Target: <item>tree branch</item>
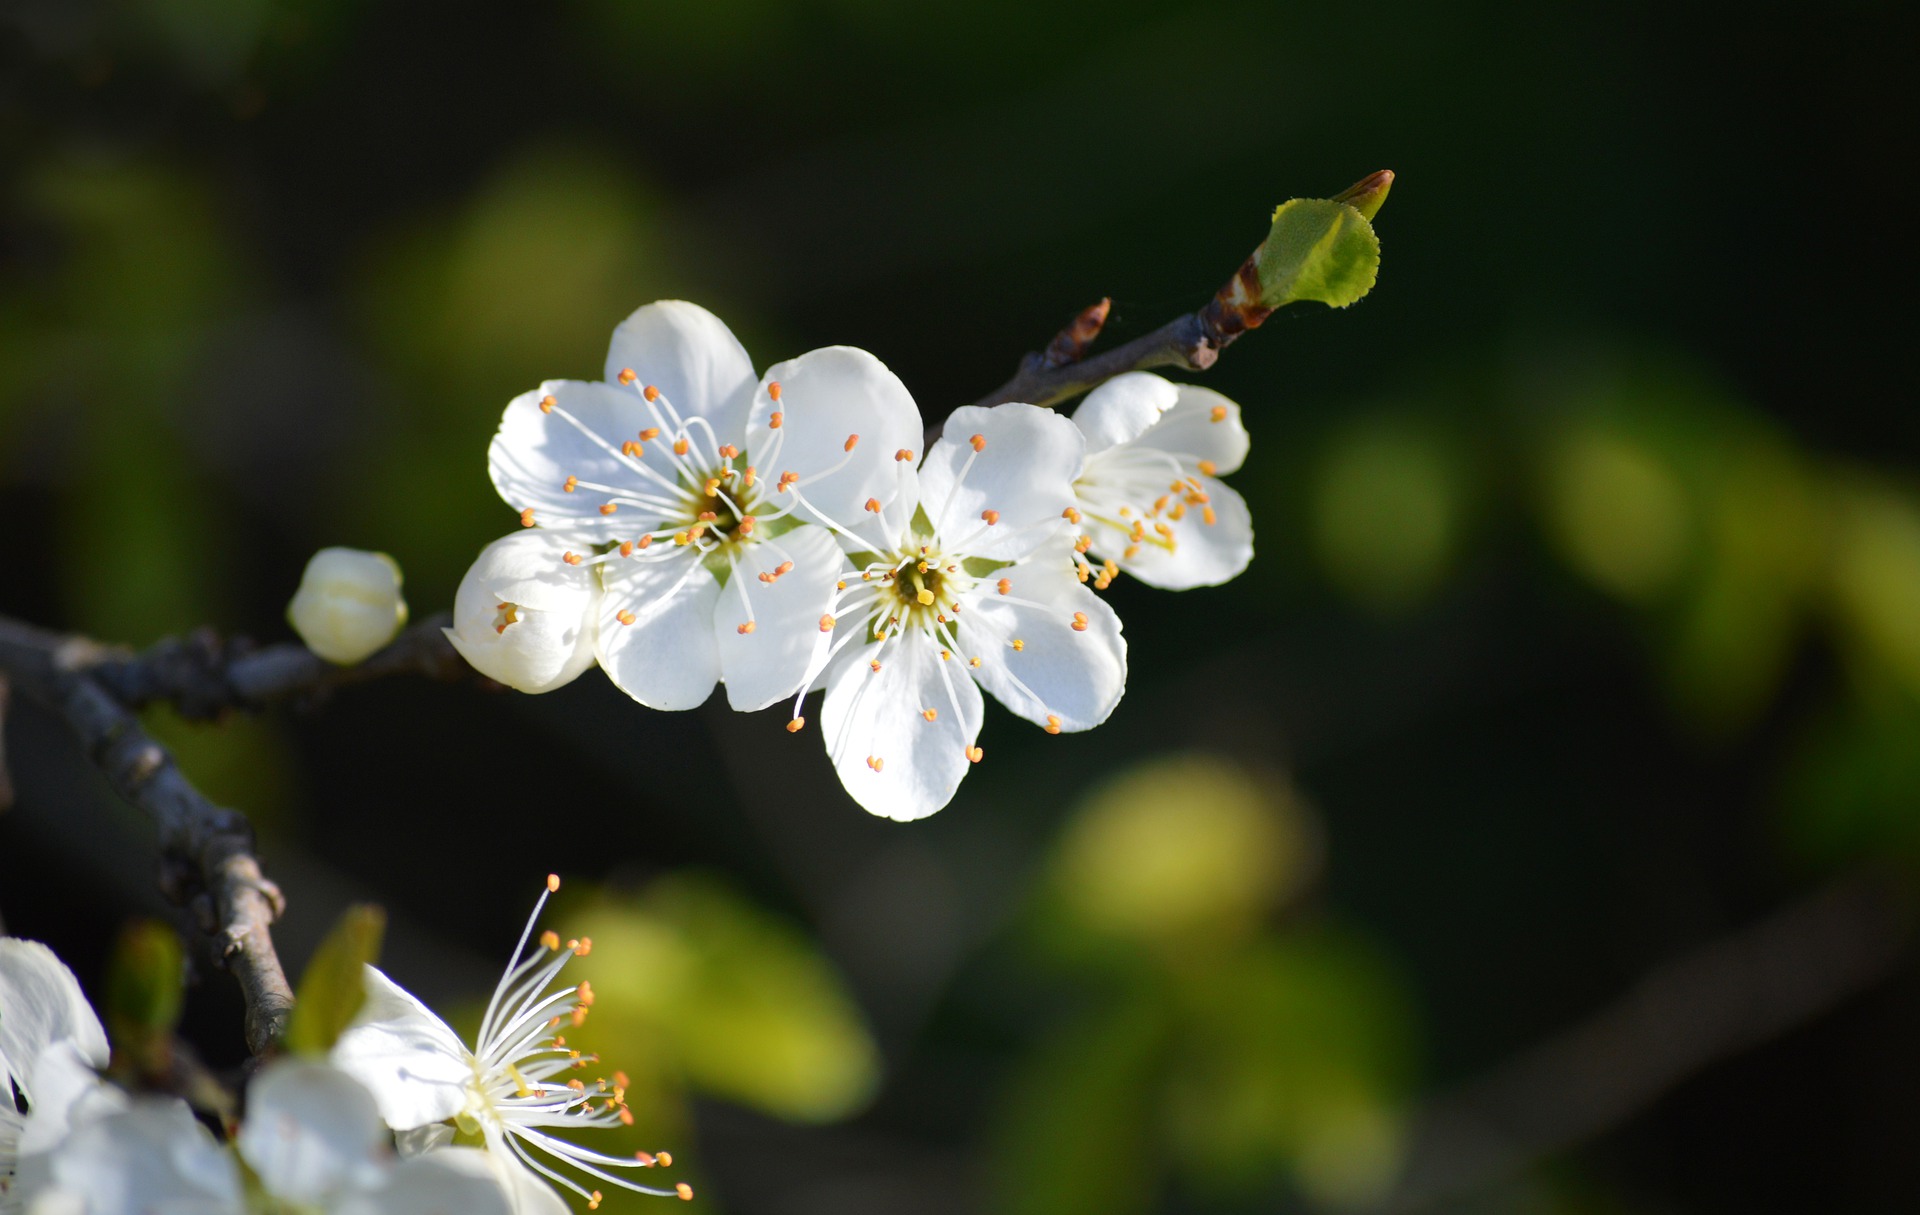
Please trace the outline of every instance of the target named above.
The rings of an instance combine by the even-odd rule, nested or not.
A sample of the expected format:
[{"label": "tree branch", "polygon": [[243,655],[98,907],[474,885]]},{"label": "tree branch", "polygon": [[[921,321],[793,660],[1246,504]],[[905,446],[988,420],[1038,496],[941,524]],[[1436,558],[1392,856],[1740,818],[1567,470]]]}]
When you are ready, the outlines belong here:
[{"label": "tree branch", "polygon": [[399,674],[416,674],[449,681],[472,673],[441,632],[451,618],[442,612],[409,627],[385,648],[359,664],[343,667],[324,661],[301,644],[286,642],[257,648],[244,639],[226,639],[211,630],[200,630],[184,638],[169,638],[136,655],[96,647],[81,659],[81,669],[129,708],[165,701],[191,720],[212,720],[232,710],[258,712],[274,702],[323,695],[336,688]]},{"label": "tree branch", "polygon": [[1913,922],[1906,888],[1882,875],[1864,872],[1841,880],[1733,935],[1658,967],[1599,1013],[1431,1104],[1415,1125],[1404,1170],[1392,1192],[1369,1210],[1399,1213],[1421,1210],[1509,1178],[1530,1164],[1616,1128],[1710,1065],[1788,1032],[1887,976],[1902,960]]}]

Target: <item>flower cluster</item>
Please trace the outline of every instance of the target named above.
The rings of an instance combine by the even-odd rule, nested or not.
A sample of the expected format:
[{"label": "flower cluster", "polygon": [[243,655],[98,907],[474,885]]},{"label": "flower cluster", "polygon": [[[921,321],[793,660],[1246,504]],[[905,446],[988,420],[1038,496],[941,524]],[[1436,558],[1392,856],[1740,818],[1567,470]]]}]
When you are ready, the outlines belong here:
[{"label": "flower cluster", "polygon": [[[246,1089],[245,1118],[227,1146],[219,1141],[180,1098],[130,1094],[98,1076],[109,1057],[106,1035],[70,971],[40,943],[0,937],[0,1091],[11,1099],[0,1102],[0,1215],[126,1215],[159,1210],[235,1215],[254,1210],[310,1209],[330,1215],[415,1215],[423,1211],[461,1211],[467,1215],[568,1215],[557,1186],[599,1206],[602,1183],[661,1197],[692,1198],[691,1187],[653,1188],[631,1179],[632,1172],[672,1164],[666,1153],[614,1156],[581,1147],[547,1130],[628,1124],[623,1075],[590,1083],[568,1075],[595,1062],[566,1047],[564,1030],[582,1022],[594,998],[588,985],[555,986],[566,961],[592,948],[585,939],[562,943],[551,931],[528,944],[546,897],[544,893],[493,996],[472,1050],[434,1013],[372,966],[367,968],[365,1005],[325,1060],[282,1056],[259,1070]],[[250,1192],[234,1154],[236,1150],[265,1193]],[[454,1146],[456,1127],[480,1146]]]},{"label": "flower cluster", "polygon": [[1217,478],[1238,468],[1248,448],[1237,405],[1216,393],[1138,372],[1118,377],[1089,394],[1071,418],[1023,403],[959,409],[924,452],[922,417],[905,385],[872,354],[830,346],[775,365],[757,378],[745,349],[714,315],[688,302],[664,301],[642,307],[615,330],[603,382],[550,381],[510,402],[488,456],[493,483],[526,528],[487,547],[461,583],[450,640],[478,671],[525,692],[546,692],[597,664],[633,699],[660,710],[694,708],[723,683],[731,707],[748,712],[791,699],[790,731],[804,729],[803,698],[823,687],[822,734],[847,792],[870,812],[905,821],[944,807],[971,765],[981,760],[982,690],[1050,733],[1090,729],[1111,715],[1125,688],[1127,651],[1118,617],[1099,595],[1122,573],[1167,590],[1217,584],[1238,575],[1252,557],[1252,528],[1244,501]]}]

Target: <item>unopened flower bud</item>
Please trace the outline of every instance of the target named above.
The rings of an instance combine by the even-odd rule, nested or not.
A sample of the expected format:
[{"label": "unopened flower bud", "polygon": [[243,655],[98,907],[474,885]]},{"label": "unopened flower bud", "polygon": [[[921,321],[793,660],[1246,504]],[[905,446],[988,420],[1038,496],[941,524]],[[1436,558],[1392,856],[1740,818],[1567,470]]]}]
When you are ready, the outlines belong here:
[{"label": "unopened flower bud", "polygon": [[566,684],[593,665],[600,583],[596,567],[566,561],[566,555],[581,548],[584,542],[541,530],[517,532],[494,542],[484,549],[459,585],[454,606],[454,625],[445,633],[458,652],[480,673],[523,692],[541,693]]},{"label": "unopened flower bud", "polygon": [[408,610],[401,593],[402,574],[396,562],[386,554],[332,546],[318,551],[307,565],[299,588],[288,606],[288,620],[303,642],[316,654],[327,661],[343,665],[357,664],[389,643],[408,619]]}]

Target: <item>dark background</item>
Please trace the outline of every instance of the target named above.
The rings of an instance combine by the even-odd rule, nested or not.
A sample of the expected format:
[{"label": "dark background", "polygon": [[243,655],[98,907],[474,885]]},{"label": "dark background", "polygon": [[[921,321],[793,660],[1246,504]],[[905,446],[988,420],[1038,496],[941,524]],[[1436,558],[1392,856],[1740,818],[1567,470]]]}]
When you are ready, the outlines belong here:
[{"label": "dark background", "polygon": [[[1110,294],[1121,341],[1201,304],[1260,238],[1272,206],[1393,168],[1379,287],[1352,310],[1286,309],[1206,376],[1245,407],[1255,453],[1234,483],[1253,505],[1259,556],[1229,587],[1179,594],[1115,585],[1130,644],[1129,694],[1104,728],[1055,739],[990,710],[984,763],[937,818],[907,827],[870,819],[843,796],[812,736],[788,737],[779,714],[649,713],[592,674],[542,699],[402,681],[352,690],[308,711],[202,729],[152,715],[203,789],[252,813],[293,907],[280,936],[297,962],[348,898],[390,906],[394,974],[449,1009],[486,991],[542,874],[557,869],[589,891],[572,910],[640,926],[622,960],[644,986],[656,944],[707,977],[634,1022],[659,1091],[652,1119],[715,1206],[737,1211],[1298,1210],[1378,1197],[1408,1112],[1600,1008],[1642,974],[1868,864],[1904,869],[1920,838],[1920,428],[1912,402],[1914,8],[1890,2],[1764,7],[1210,4],[715,0],[697,5],[5,0],[0,13],[0,612],[138,645],[199,625],[273,641],[306,557],[328,543],[382,549],[401,561],[416,618],[445,605],[472,554],[514,523],[485,480],[483,448],[506,399],[546,377],[595,375],[612,325],[651,298],[695,298],[728,319],[761,366],[825,343],[869,348],[902,375],[931,419],[987,391],[1079,308]],[[1696,1075],[1607,1133],[1440,1209],[1687,1212],[1906,1211],[1920,1192],[1920,976],[1905,962],[1867,991]],[[1142,757],[1191,755],[1255,807],[1222,830],[1273,822],[1300,845],[1253,915],[1115,943],[1073,913],[1071,839]],[[160,912],[148,835],[109,800],[47,718],[22,707],[7,726],[19,804],[0,818],[0,906],[10,932],[50,940],[92,985],[126,916]],[[192,995],[187,1033],[218,1064],[241,1059],[237,999],[217,974]],[[1276,1004],[1250,993],[1256,954],[1274,966]]]}]

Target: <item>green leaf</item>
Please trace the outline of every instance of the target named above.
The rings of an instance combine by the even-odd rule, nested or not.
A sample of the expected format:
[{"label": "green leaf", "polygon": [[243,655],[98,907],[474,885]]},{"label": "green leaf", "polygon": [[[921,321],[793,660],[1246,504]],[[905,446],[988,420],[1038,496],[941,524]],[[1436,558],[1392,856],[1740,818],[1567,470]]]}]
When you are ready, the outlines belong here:
[{"label": "green leaf", "polygon": [[1342,309],[1365,296],[1375,284],[1380,260],[1380,245],[1370,223],[1357,209],[1344,203],[1318,199],[1293,199],[1276,209],[1269,235],[1255,255],[1262,305],[1273,308],[1300,301],[1317,301]]},{"label": "green leaf", "polygon": [[117,1051],[142,1068],[163,1058],[181,1011],[183,996],[184,954],[180,939],[171,927],[158,921],[140,920],[129,924],[119,936],[109,966],[105,993],[106,1021]]},{"label": "green leaf", "polygon": [[284,1044],[293,1053],[318,1055],[326,1053],[352,1021],[365,999],[364,968],[379,957],[385,926],[385,911],[377,905],[357,904],[347,908],[311,959],[298,985],[297,999]]},{"label": "green leaf", "polygon": [[660,879],[638,897],[607,893],[586,904],[570,904],[565,917],[594,943],[572,968],[591,982],[597,997],[592,1017],[568,1035],[570,1042],[634,1073],[652,1057],[692,1087],[794,1122],[820,1122],[842,1118],[866,1103],[879,1078],[879,1054],[857,1008],[832,965],[804,934],[713,878],[684,874]]},{"label": "green leaf", "polygon": [[1008,561],[998,561],[982,557],[966,557],[961,563],[963,569],[970,577],[983,578],[1013,563]]}]

